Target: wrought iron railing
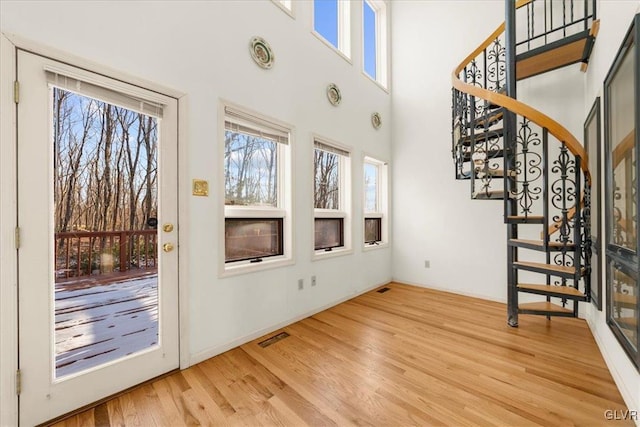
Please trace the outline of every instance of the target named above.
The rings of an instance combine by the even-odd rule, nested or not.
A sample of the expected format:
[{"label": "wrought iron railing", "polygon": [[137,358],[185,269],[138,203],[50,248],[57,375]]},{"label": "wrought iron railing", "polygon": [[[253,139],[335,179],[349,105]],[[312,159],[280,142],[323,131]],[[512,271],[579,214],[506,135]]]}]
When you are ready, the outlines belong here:
[{"label": "wrought iron railing", "polygon": [[529,2],[518,11],[518,24],[526,24],[526,31],[520,31],[517,35],[516,47],[519,54],[530,50],[584,31],[588,31],[592,23],[596,18],[596,0],[535,0]]},{"label": "wrought iron railing", "polygon": [[[544,228],[541,236],[548,264],[576,268],[573,279],[547,277],[547,284],[578,287],[579,280],[584,279],[584,295],[590,295],[588,270],[591,256],[590,233],[590,177],[585,150],[575,137],[556,121],[531,107],[505,95],[503,90],[506,86],[505,34],[503,24],[457,67],[452,76],[452,153],[455,162],[457,179],[470,179],[473,198],[490,198],[498,192],[505,201],[505,219],[517,217],[523,222],[534,221],[543,224]],[[517,124],[511,141],[505,141],[503,117],[506,113],[514,114]],[[521,0],[520,3],[533,8],[536,3],[541,4],[547,0],[533,1]],[[592,20],[596,13],[591,13],[588,18]],[[573,305],[577,316],[577,304]],[[571,22],[576,18],[570,14]]]},{"label": "wrought iron railing", "polygon": [[84,231],[55,233],[55,280],[75,277],[97,275],[115,272],[123,272],[134,269],[150,269],[157,268],[158,259],[157,252],[157,229],[142,230],[95,232]]}]

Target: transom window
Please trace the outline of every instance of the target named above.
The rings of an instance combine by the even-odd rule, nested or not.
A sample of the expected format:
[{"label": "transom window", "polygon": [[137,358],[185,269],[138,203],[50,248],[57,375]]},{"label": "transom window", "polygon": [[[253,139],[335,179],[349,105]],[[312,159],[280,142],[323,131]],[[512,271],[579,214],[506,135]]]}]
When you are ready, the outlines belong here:
[{"label": "transom window", "polygon": [[287,202],[289,198],[288,183],[289,129],[272,121],[230,106],[225,106],[224,137],[224,183],[225,205],[225,264],[236,263],[253,264],[262,262],[266,258],[287,256],[288,246],[285,236],[290,228],[290,221],[287,214]]},{"label": "transom window", "polygon": [[348,224],[350,219],[350,193],[349,189],[350,175],[350,168],[349,164],[350,152],[343,148],[316,138],[314,143],[314,247],[316,251],[330,252],[337,248],[346,249],[350,246],[348,236],[344,236],[349,230]]},{"label": "transom window", "polygon": [[351,54],[350,47],[350,1],[346,0],[313,0],[313,23],[314,33],[318,35],[325,41],[347,57],[349,59]]},{"label": "transom window", "polygon": [[383,162],[369,157],[365,157],[363,165],[364,175],[364,242],[365,246],[376,246],[387,242],[387,225],[388,221],[387,214],[388,210],[387,203],[387,165]]},{"label": "transom window", "polygon": [[363,72],[384,87],[387,87],[387,39],[386,16],[386,3],[382,0],[363,0],[362,18],[363,26]]}]

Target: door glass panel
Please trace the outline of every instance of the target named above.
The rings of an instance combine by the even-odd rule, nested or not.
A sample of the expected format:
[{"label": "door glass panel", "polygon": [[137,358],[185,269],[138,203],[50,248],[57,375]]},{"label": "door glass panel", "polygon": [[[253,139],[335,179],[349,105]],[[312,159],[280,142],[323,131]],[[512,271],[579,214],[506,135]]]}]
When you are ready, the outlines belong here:
[{"label": "door glass panel", "polygon": [[157,163],[158,119],[154,117],[106,102],[54,87],[52,107],[53,127],[54,261],[55,377],[60,378],[158,346],[158,251],[157,247],[158,167]]},{"label": "door glass panel", "polygon": [[611,313],[612,320],[616,323],[620,332],[621,332],[633,349],[637,351],[638,345],[638,330],[637,326],[638,312],[638,285],[637,278],[632,277],[633,273],[625,269],[619,264],[614,261],[610,262],[609,274],[610,274],[609,280],[612,284],[611,305],[612,308]]},{"label": "door glass panel", "polygon": [[636,205],[637,191],[637,180],[635,162],[636,155],[634,118],[635,114],[634,91],[629,89],[634,86],[634,56],[635,46],[632,46],[626,53],[608,89],[610,102],[609,127],[612,155],[613,189],[611,204],[613,211],[611,215],[612,220],[609,242],[635,252],[637,247],[636,225],[637,219]]}]

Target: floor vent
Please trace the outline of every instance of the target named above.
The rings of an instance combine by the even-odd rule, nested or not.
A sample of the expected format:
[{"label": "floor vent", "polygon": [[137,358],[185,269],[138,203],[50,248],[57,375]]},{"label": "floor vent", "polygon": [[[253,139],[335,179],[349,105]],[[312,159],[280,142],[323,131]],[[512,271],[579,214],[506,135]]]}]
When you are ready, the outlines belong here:
[{"label": "floor vent", "polygon": [[388,287],[384,287],[382,288],[377,290],[378,293],[384,293],[390,290],[390,288]]},{"label": "floor vent", "polygon": [[263,348],[265,348],[277,342],[290,336],[287,332],[281,332],[276,335],[269,338],[263,341],[257,344]]}]

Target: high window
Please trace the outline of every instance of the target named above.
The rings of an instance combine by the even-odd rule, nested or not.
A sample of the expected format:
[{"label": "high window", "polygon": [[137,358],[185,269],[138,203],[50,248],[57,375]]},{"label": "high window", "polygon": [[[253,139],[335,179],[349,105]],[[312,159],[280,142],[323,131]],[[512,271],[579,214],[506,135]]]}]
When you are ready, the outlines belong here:
[{"label": "high window", "polygon": [[350,152],[344,148],[320,139],[316,138],[314,143],[314,249],[320,253],[332,252],[337,249],[346,250],[350,248]]},{"label": "high window", "polygon": [[350,48],[350,2],[346,0],[314,0],[313,15],[313,23],[314,33],[323,40],[343,54],[346,58],[350,58],[351,53]]},{"label": "high window", "polygon": [[225,270],[233,270],[240,266],[255,265],[264,261],[268,263],[289,258],[291,220],[290,215],[290,190],[289,129],[275,121],[226,105],[224,109],[224,160],[225,232],[224,238]]},{"label": "high window", "polygon": [[383,162],[369,157],[365,157],[364,162],[364,243],[366,247],[373,247],[378,246],[387,242],[387,225],[388,221],[387,192],[387,165]]},{"label": "high window", "polygon": [[386,16],[386,4],[381,0],[363,0],[362,20],[363,24],[363,72],[384,87],[387,87],[387,39]]}]

